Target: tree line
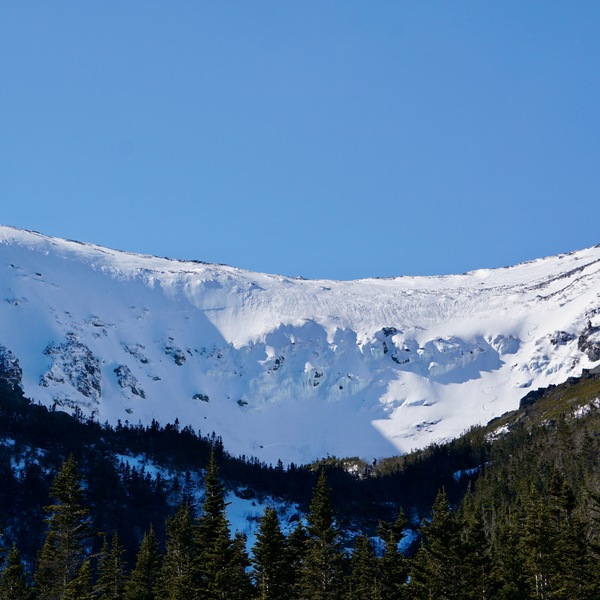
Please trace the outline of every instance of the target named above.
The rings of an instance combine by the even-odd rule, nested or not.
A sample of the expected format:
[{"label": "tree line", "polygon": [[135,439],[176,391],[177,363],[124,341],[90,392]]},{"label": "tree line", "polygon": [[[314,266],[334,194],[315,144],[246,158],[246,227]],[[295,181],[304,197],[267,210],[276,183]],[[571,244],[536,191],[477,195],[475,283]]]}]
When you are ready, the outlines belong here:
[{"label": "tree line", "polygon": [[[25,560],[32,563],[45,535],[42,508],[47,502],[49,488],[63,461],[72,453],[87,483],[86,492],[94,525],[100,531],[118,530],[128,563],[133,563],[141,537],[151,523],[162,524],[195,487],[195,474],[205,469],[212,451],[218,461],[221,478],[230,490],[242,489],[245,498],[263,503],[270,497],[297,504],[303,513],[308,510],[319,469],[325,466],[340,525],[346,529],[358,521],[373,529],[379,520],[393,520],[399,507],[427,515],[440,486],[444,485],[451,502],[459,502],[468,483],[452,478],[453,470],[471,468],[485,461],[487,455],[475,444],[456,441],[451,450],[433,449],[402,458],[401,467],[384,472],[385,462],[369,477],[358,477],[353,472],[363,473],[363,468],[348,469],[348,464],[361,466],[359,459],[339,460],[332,457],[311,465],[269,465],[253,457],[233,456],[226,451],[220,438],[213,433],[205,434],[177,423],[161,425],[155,421],[146,425],[123,422],[113,426],[83,417],[79,412],[72,415],[35,404],[24,398],[20,388],[7,386],[0,377],[0,514],[4,518],[10,543],[16,542]],[[141,457],[143,463],[157,467],[158,473],[151,473],[145,466],[118,457]],[[156,526],[155,532],[158,542],[164,547],[164,528]]]},{"label": "tree line", "polygon": [[[343,534],[337,525],[331,499],[331,490],[322,471],[315,487],[305,526],[301,520],[288,536],[283,535],[275,507],[265,508],[251,554],[247,553],[245,536],[237,532],[232,536],[227,518],[223,484],[219,480],[215,455],[210,458],[204,481],[204,502],[197,518],[190,504],[182,504],[176,513],[166,521],[166,545],[162,551],[152,526],[141,541],[134,566],[129,572],[123,558],[124,550],[116,531],[109,535],[93,532],[89,510],[84,503],[84,483],[72,455],[63,465],[49,491],[54,503],[45,507],[46,535],[32,574],[27,572],[15,544],[7,554],[0,576],[0,597],[4,600],[109,600],[218,600],[252,600],[282,598],[312,599],[359,598],[365,580],[370,586],[370,572],[359,575],[364,561],[379,560],[369,539],[363,536],[358,543],[361,548],[350,560],[343,546]],[[397,546],[405,521],[401,515],[394,526],[380,525],[387,538],[380,579],[385,574],[387,585],[401,586],[407,578],[404,559]],[[100,535],[104,539],[100,552],[94,553],[92,539]]]},{"label": "tree line", "polygon": [[[247,552],[245,535],[230,532],[223,487],[219,479],[216,459],[211,455],[204,481],[204,501],[198,516],[188,502],[165,522],[166,544],[162,549],[152,527],[143,535],[134,565],[128,570],[118,532],[100,533],[93,531],[90,512],[85,503],[85,484],[72,455],[63,465],[49,490],[53,503],[45,507],[46,536],[32,572],[25,568],[16,545],[3,550],[0,592],[2,600],[310,600],[591,600],[600,597],[600,546],[589,536],[592,525],[578,516],[576,495],[556,468],[547,484],[551,496],[546,499],[532,483],[526,497],[492,522],[476,491],[467,494],[461,507],[452,507],[443,489],[438,495],[428,518],[421,523],[419,548],[409,557],[398,549],[407,521],[401,510],[393,524],[380,521],[376,541],[364,534],[356,535],[351,552],[337,522],[325,471],[321,470],[307,515],[287,536],[283,534],[275,507],[267,507],[260,521],[255,545]],[[93,552],[93,539],[99,536],[104,540],[99,551]],[[600,496],[589,500],[600,507]]]},{"label": "tree line", "polygon": [[[7,521],[0,598],[151,598],[155,599],[270,598],[354,600],[471,600],[588,600],[600,598],[600,511],[600,412],[594,399],[600,394],[600,379],[585,378],[556,387],[535,402],[484,427],[476,427],[451,442],[380,462],[372,477],[362,479],[347,473],[347,462],[333,457],[301,468],[264,465],[253,459],[229,457],[217,436],[204,436],[177,425],[139,427],[121,423],[115,428],[34,405],[20,397],[0,397],[0,436],[10,441],[0,445],[0,515]],[[307,522],[284,536],[274,508],[267,509],[260,522],[256,543],[249,554],[242,536],[230,533],[225,510],[222,477],[217,477],[215,459],[229,478],[235,472],[245,484],[258,480],[255,490],[286,489],[291,499],[310,497],[302,508]],[[115,469],[115,452],[142,454],[171,467],[176,475],[167,481],[122,465]],[[69,568],[65,571],[58,524],[69,516],[68,505],[84,511],[71,527],[82,535]],[[207,470],[205,502],[198,514],[188,498],[182,473]],[[405,556],[398,548],[406,523],[400,505],[425,518],[419,528],[419,540]],[[69,462],[79,496],[61,499],[59,482]],[[79,463],[79,471],[71,458],[57,471],[55,461],[72,451]],[[52,504],[42,511],[50,487]],[[107,532],[100,540],[91,528]],[[347,531],[363,531],[350,540]],[[25,539],[29,548],[19,557]]]}]

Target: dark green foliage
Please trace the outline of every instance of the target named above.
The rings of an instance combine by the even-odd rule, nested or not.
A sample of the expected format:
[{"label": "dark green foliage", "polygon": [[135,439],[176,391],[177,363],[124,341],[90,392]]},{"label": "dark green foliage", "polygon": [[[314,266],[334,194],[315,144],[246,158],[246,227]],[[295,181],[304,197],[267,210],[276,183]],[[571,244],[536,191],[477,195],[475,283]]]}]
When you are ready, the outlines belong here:
[{"label": "dark green foliage", "polygon": [[204,481],[205,489],[205,498],[196,530],[196,544],[199,549],[199,577],[198,584],[203,597],[208,599],[227,598],[232,597],[232,573],[234,561],[234,550],[225,513],[224,488],[218,477],[218,470],[214,454],[211,454],[207,471]]},{"label": "dark green foliage", "polygon": [[520,537],[516,525],[522,520],[518,518],[508,520],[500,524],[496,533],[496,546],[495,563],[492,570],[493,584],[499,600],[525,600],[530,598],[530,588],[520,545]]},{"label": "dark green foliage", "polygon": [[427,599],[432,598],[448,600],[461,600],[466,597],[466,588],[464,580],[464,574],[465,546],[461,538],[463,523],[456,513],[450,510],[446,493],[441,491],[438,495],[432,509],[431,520],[424,521],[420,531],[423,538],[423,542],[412,564],[411,577],[411,589],[416,599]]},{"label": "dark green foliage", "polygon": [[408,523],[402,510],[400,510],[393,525],[387,523],[382,521],[379,526],[378,533],[379,537],[384,541],[385,547],[381,566],[382,574],[382,595],[387,600],[401,600],[404,596],[404,589],[408,576],[408,561],[398,549],[398,544],[403,536],[403,531]]},{"label": "dark green foliage", "polygon": [[210,546],[201,547],[199,555],[201,580],[200,587],[203,597],[211,600],[224,599],[234,599],[234,587],[232,579],[232,573],[235,569],[233,544],[229,533],[228,524],[224,516],[215,525]]},{"label": "dark green foliage", "polygon": [[490,547],[485,530],[482,509],[474,505],[471,500],[471,496],[467,495],[464,508],[466,532],[464,536],[464,559],[463,572],[465,596],[465,600],[485,600],[490,597],[494,586],[491,575],[491,569],[492,563],[490,553]]},{"label": "dark green foliage", "polygon": [[[236,532],[233,541],[232,563],[230,569],[230,580],[229,587],[230,593],[229,597],[238,600],[253,600],[255,591],[248,569],[251,565],[246,548],[247,539],[243,533]],[[222,597],[227,597],[224,593]]]},{"label": "dark green foliage", "polygon": [[315,487],[308,517],[308,534],[307,551],[304,557],[302,567],[300,585],[302,600],[335,600],[343,598],[345,590],[345,556],[341,541],[341,533],[335,522],[333,508],[330,497],[331,491],[327,483],[324,472],[321,471],[319,479]]},{"label": "dark green foliage", "polygon": [[214,454],[211,454],[204,482],[204,502],[202,508],[202,513],[199,519],[196,534],[198,546],[204,550],[213,546],[221,533],[223,525],[227,528],[225,513],[226,504],[224,498],[224,486],[220,481],[218,475],[218,469]]},{"label": "dark green foliage", "polygon": [[145,535],[141,543],[137,558],[136,564],[126,585],[125,592],[125,600],[155,600],[158,580],[160,571],[161,559],[157,542],[155,537],[153,528],[151,527],[147,535]]},{"label": "dark green foliage", "polygon": [[561,600],[569,600],[573,599],[584,600],[595,598],[595,589],[594,581],[595,561],[590,554],[587,533],[589,528],[576,512],[576,498],[570,486],[562,477],[557,478],[556,484],[550,486],[551,500],[554,505],[554,522],[556,545],[554,553],[555,557],[555,587],[557,591],[555,597]]},{"label": "dark green foliage", "polygon": [[38,568],[35,576],[36,590],[40,600],[53,600],[64,595],[70,583],[78,577],[79,571],[87,558],[87,544],[92,534],[90,523],[89,510],[83,506],[83,491],[80,477],[75,459],[71,456],[63,465],[50,490],[50,495],[56,502],[44,509],[49,516],[46,520],[48,529],[44,545],[39,555]]},{"label": "dark green foliage", "polygon": [[111,547],[109,552],[107,540],[105,537],[99,561],[97,583],[94,589],[97,596],[100,600],[123,600],[125,588],[125,565],[122,558],[124,550],[120,543],[117,532],[112,539]]},{"label": "dark green foliage", "polygon": [[309,537],[307,532],[300,520],[296,527],[289,535],[287,541],[287,548],[288,560],[290,568],[290,584],[288,590],[288,598],[294,599],[299,598],[301,589],[302,564],[307,551]]},{"label": "dark green foliage", "polygon": [[555,560],[555,553],[557,541],[556,533],[551,523],[549,510],[547,505],[539,495],[536,490],[532,487],[529,494],[524,527],[524,534],[522,540],[524,562],[530,579],[529,583],[530,587],[538,598],[546,598],[551,597],[553,589],[553,576],[556,565]]},{"label": "dark green foliage", "polygon": [[14,544],[6,559],[6,564],[0,575],[0,598],[3,600],[33,600],[33,592],[29,586],[27,579],[18,549]]},{"label": "dark green foliage", "polygon": [[92,577],[90,561],[86,560],[78,571],[76,577],[66,586],[66,590],[64,596],[61,600],[93,600],[94,596],[92,592]]},{"label": "dark green foliage", "polygon": [[252,574],[255,584],[261,595],[261,599],[270,600],[282,600],[289,597],[288,590],[292,583],[292,567],[291,563],[292,557],[288,549],[286,538],[282,533],[275,508],[267,507],[260,521],[255,543],[253,547]]},{"label": "dark green foliage", "polygon": [[382,575],[380,562],[376,556],[371,541],[367,536],[359,535],[356,539],[350,563],[351,574],[348,578],[347,584],[349,589],[346,596],[347,600],[379,600],[383,597],[387,598],[387,596],[382,596]]},{"label": "dark green foliage", "polygon": [[197,567],[196,547],[194,541],[194,529],[189,506],[183,505],[178,511],[174,517],[167,519],[166,525],[167,533],[167,549],[160,574],[159,582],[156,597],[161,600],[187,600],[195,597],[198,591],[198,587],[195,580]]}]

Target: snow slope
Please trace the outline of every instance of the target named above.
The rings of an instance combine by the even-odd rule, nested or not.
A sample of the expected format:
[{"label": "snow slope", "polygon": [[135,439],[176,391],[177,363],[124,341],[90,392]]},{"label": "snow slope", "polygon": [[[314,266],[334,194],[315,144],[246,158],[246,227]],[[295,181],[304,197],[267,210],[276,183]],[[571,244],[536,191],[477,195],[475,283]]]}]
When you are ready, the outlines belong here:
[{"label": "snow slope", "polygon": [[137,255],[0,226],[0,375],[20,382],[28,398],[71,411],[75,406],[103,421],[173,421],[222,436],[227,449],[236,454],[254,455],[265,461],[306,462],[327,455],[373,457],[402,452],[457,435],[467,428],[515,408],[527,389],[559,382],[600,360],[600,247],[544,258],[508,268],[439,277],[405,277],[351,281],[306,280],[250,272],[226,266]]}]

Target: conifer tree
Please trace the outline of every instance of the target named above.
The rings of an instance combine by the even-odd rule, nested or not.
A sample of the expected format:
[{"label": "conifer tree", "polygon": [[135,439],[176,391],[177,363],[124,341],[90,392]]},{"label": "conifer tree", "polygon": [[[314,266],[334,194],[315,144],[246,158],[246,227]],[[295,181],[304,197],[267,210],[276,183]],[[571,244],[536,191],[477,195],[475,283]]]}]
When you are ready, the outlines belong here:
[{"label": "conifer tree", "polygon": [[468,530],[464,547],[465,556],[464,567],[464,578],[465,600],[485,600],[490,597],[492,588],[491,573],[491,560],[489,552],[489,546],[485,532],[482,514],[473,504],[469,493],[465,500],[466,510],[466,523]]},{"label": "conifer tree", "polygon": [[38,567],[35,577],[35,585],[39,600],[52,600],[63,597],[70,583],[79,576],[79,572],[87,557],[87,542],[92,534],[88,509],[82,505],[83,493],[80,474],[78,474],[76,460],[71,456],[63,464],[51,487],[50,497],[55,499],[56,503],[43,509],[50,515],[46,520],[48,527],[46,539],[38,559]]},{"label": "conifer tree", "polygon": [[544,600],[552,596],[553,586],[553,577],[556,565],[555,556],[556,540],[556,532],[551,523],[549,508],[532,485],[530,489],[525,520],[523,542],[525,564],[529,574],[531,586],[537,599]]},{"label": "conifer tree", "polygon": [[309,537],[307,531],[300,520],[296,527],[289,535],[287,541],[287,559],[290,569],[290,580],[288,588],[288,598],[293,599],[299,598],[300,594],[301,580],[303,561],[307,551]]},{"label": "conifer tree", "polygon": [[281,532],[279,520],[275,508],[267,506],[260,520],[255,544],[252,549],[253,556],[252,563],[252,575],[257,589],[261,591],[261,597],[267,600],[284,599],[289,597],[289,591],[292,581],[290,556],[285,536]]},{"label": "conifer tree", "polygon": [[432,508],[431,521],[424,521],[420,530],[422,537],[422,545],[412,563],[410,589],[416,599],[427,599],[432,598],[448,600],[462,600],[466,597],[463,581],[464,548],[461,536],[463,525],[462,521],[450,510],[446,494],[442,489],[438,495]]},{"label": "conifer tree", "polygon": [[125,565],[122,559],[124,550],[119,540],[117,532],[113,535],[110,552],[106,536],[105,536],[98,567],[98,579],[94,590],[100,600],[124,600],[125,576]]},{"label": "conifer tree", "polygon": [[173,517],[168,518],[166,524],[167,534],[166,553],[161,570],[158,584],[156,598],[160,600],[189,600],[197,597],[198,589],[195,581],[196,565],[196,548],[194,542],[194,529],[189,506],[183,505]]},{"label": "conifer tree", "polygon": [[528,600],[531,596],[531,590],[525,567],[520,538],[516,524],[512,524],[508,516],[506,521],[500,523],[496,536],[497,544],[495,555],[495,563],[492,570],[492,575],[499,600]]},{"label": "conifer tree", "polygon": [[92,600],[94,597],[92,590],[92,575],[90,562],[88,558],[83,564],[78,571],[76,576],[66,587],[65,593],[61,600]]},{"label": "conifer tree", "polygon": [[0,598],[3,600],[33,600],[33,592],[29,586],[20,555],[16,545],[13,546],[6,559],[6,564],[0,575]]},{"label": "conifer tree", "polygon": [[330,490],[323,471],[321,471],[319,479],[314,491],[309,513],[307,517],[309,539],[307,545],[307,551],[302,563],[300,587],[302,600],[337,600],[343,598],[345,587],[345,558],[343,548],[341,544],[341,534],[335,523],[334,514],[330,496]]},{"label": "conifer tree", "polygon": [[224,485],[219,481],[217,464],[212,451],[204,482],[205,488],[205,498],[196,530],[196,545],[199,549],[198,585],[203,599],[210,600],[236,600],[236,595],[239,591],[240,580],[238,576],[240,572],[238,561],[245,560],[240,553],[240,548],[236,549],[230,535],[228,522],[225,515],[226,504],[224,498]]},{"label": "conifer tree", "polygon": [[236,532],[233,541],[233,552],[232,561],[230,569],[230,581],[229,585],[230,593],[229,597],[238,600],[253,600],[255,589],[248,571],[251,564],[246,548],[247,538],[243,533]]},{"label": "conifer tree", "polygon": [[381,568],[382,570],[382,583],[383,597],[387,600],[401,600],[404,595],[404,590],[408,577],[408,562],[398,548],[398,544],[403,536],[403,531],[406,526],[407,521],[401,508],[393,525],[384,522],[380,522],[378,533],[379,537],[383,540],[385,545]]},{"label": "conifer tree", "polygon": [[382,597],[382,576],[379,561],[376,556],[370,539],[364,535],[361,535],[356,538],[354,548],[350,562],[351,574],[348,579],[349,589],[346,599],[350,600],[380,600]]},{"label": "conifer tree", "polygon": [[560,600],[585,600],[597,597],[596,589],[593,581],[593,565],[586,537],[588,527],[575,512],[576,505],[575,496],[567,481],[563,479],[560,491],[555,497],[556,503],[557,524],[556,563],[555,569],[556,575],[555,587],[557,591],[555,595]]},{"label": "conifer tree", "polygon": [[149,533],[142,539],[137,557],[136,564],[125,587],[125,600],[155,600],[156,596],[156,587],[160,572],[161,560],[158,546],[152,526],[151,525]]},{"label": "conifer tree", "polygon": [[227,521],[224,515],[214,522],[215,529],[212,533],[212,539],[210,545],[202,548],[199,555],[200,561],[200,572],[201,576],[200,585],[202,597],[210,600],[225,599],[234,599],[231,578],[234,559],[233,545],[230,535]]},{"label": "conifer tree", "polygon": [[204,482],[205,489],[201,515],[199,519],[196,535],[198,543],[201,548],[211,547],[218,535],[219,527],[224,523],[226,504],[224,499],[225,489],[218,477],[218,469],[213,451],[211,453]]}]

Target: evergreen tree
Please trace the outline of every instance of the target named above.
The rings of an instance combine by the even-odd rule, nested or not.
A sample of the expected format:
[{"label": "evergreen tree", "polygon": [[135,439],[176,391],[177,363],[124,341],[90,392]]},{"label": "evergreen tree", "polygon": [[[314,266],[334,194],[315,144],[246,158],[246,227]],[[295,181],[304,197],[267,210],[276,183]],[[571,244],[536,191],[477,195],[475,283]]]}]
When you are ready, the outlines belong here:
[{"label": "evergreen tree", "polygon": [[230,598],[234,598],[237,600],[253,600],[255,589],[253,585],[251,577],[248,570],[251,565],[246,549],[247,537],[242,533],[236,532],[233,542],[233,552],[232,563],[230,569],[231,574],[229,586],[230,592]]},{"label": "evergreen tree", "polygon": [[314,491],[309,513],[307,518],[309,539],[307,545],[307,551],[302,564],[300,587],[302,600],[337,600],[343,598],[344,592],[345,558],[343,548],[341,544],[341,534],[335,523],[334,514],[330,496],[330,490],[323,471],[321,471],[319,479]]},{"label": "evergreen tree", "polygon": [[122,558],[124,550],[120,543],[117,532],[113,535],[110,552],[109,550],[106,536],[105,536],[98,567],[98,579],[94,590],[100,600],[124,600],[125,578],[125,565]]},{"label": "evergreen tree", "polygon": [[218,531],[225,520],[225,514],[226,504],[224,499],[225,489],[218,477],[218,469],[213,451],[211,453],[204,482],[205,491],[204,494],[204,500],[196,534],[199,547],[204,549],[212,546],[219,535]]},{"label": "evergreen tree", "polygon": [[469,493],[465,502],[465,508],[468,530],[464,547],[465,556],[464,567],[464,578],[465,600],[486,600],[490,597],[492,586],[491,575],[492,567],[487,538],[485,532],[482,514],[473,504]]},{"label": "evergreen tree", "polygon": [[226,599],[234,600],[231,577],[233,568],[234,560],[233,544],[230,535],[227,521],[224,515],[214,523],[215,527],[212,538],[211,545],[203,548],[200,553],[200,559],[201,587],[202,597],[208,600]]},{"label": "evergreen tree", "polygon": [[351,574],[348,579],[349,589],[346,599],[350,600],[380,600],[382,597],[382,576],[379,561],[376,556],[370,539],[363,535],[356,537],[354,548],[350,562]]},{"label": "evergreen tree", "polygon": [[0,598],[3,600],[33,600],[33,592],[29,586],[19,552],[14,544],[7,557],[5,566],[0,575]]},{"label": "evergreen tree", "polygon": [[387,600],[401,600],[404,596],[404,590],[408,577],[408,562],[398,548],[398,544],[403,536],[403,531],[406,526],[407,521],[401,508],[393,525],[384,522],[380,522],[378,533],[379,537],[383,540],[385,545],[381,568],[382,568],[382,583],[383,597]]},{"label": "evergreen tree", "polygon": [[69,584],[78,577],[80,569],[86,560],[87,554],[87,543],[92,534],[88,509],[82,505],[83,493],[80,474],[78,474],[76,460],[71,456],[63,464],[51,487],[50,497],[55,499],[56,503],[43,509],[50,515],[46,520],[48,529],[46,539],[38,559],[38,567],[35,577],[36,588],[39,600],[51,600],[64,597]]},{"label": "evergreen tree", "polygon": [[249,580],[241,577],[240,563],[248,560],[243,554],[239,545],[235,546],[231,538],[225,512],[224,485],[219,481],[217,464],[212,451],[204,482],[205,488],[205,498],[196,531],[196,545],[200,549],[199,554],[198,584],[203,600],[236,600],[237,595]]},{"label": "evergreen tree", "polygon": [[309,537],[307,531],[300,520],[296,527],[289,535],[287,541],[287,560],[290,570],[290,581],[288,587],[288,598],[293,599],[299,598],[300,594],[302,569],[303,561],[307,551]]},{"label": "evergreen tree", "polygon": [[92,592],[92,578],[90,562],[88,558],[83,564],[78,571],[76,576],[66,587],[65,593],[61,600],[91,600],[95,597]]},{"label": "evergreen tree", "polygon": [[555,597],[559,600],[584,600],[598,598],[593,580],[593,566],[586,534],[588,527],[575,512],[576,505],[575,496],[567,482],[563,479],[560,491],[555,497],[557,507],[556,512],[557,516],[556,573],[556,592]]},{"label": "evergreen tree", "polygon": [[275,508],[267,506],[260,521],[256,537],[256,542],[252,549],[253,556],[252,563],[252,576],[256,586],[265,600],[288,599],[292,581],[290,557],[285,536],[281,532],[279,520]]},{"label": "evergreen tree", "polygon": [[183,505],[178,511],[174,517],[168,518],[166,524],[167,536],[166,553],[161,570],[158,584],[156,598],[160,600],[190,600],[196,598],[198,593],[198,588],[195,582],[196,564],[196,549],[194,543],[194,529],[189,506]]},{"label": "evergreen tree", "polygon": [[497,546],[492,574],[497,595],[499,600],[527,600],[531,597],[529,581],[525,567],[520,538],[516,527],[508,519],[499,524],[496,536]]},{"label": "evergreen tree", "polygon": [[125,588],[125,600],[155,600],[156,596],[156,588],[160,570],[161,560],[157,543],[152,526],[149,532],[142,540],[138,554],[135,568],[133,570]]},{"label": "evergreen tree", "polygon": [[438,495],[432,508],[431,520],[423,523],[420,530],[422,537],[422,545],[412,563],[410,589],[416,599],[457,600],[462,600],[466,597],[465,588],[463,583],[464,547],[461,537],[463,526],[462,520],[450,510],[446,494],[442,489]]},{"label": "evergreen tree", "polygon": [[530,580],[530,584],[537,598],[544,600],[552,597],[553,585],[553,576],[556,570],[555,550],[557,541],[556,532],[552,525],[549,508],[532,485],[530,491],[527,506],[524,530],[523,543],[525,563]]}]

